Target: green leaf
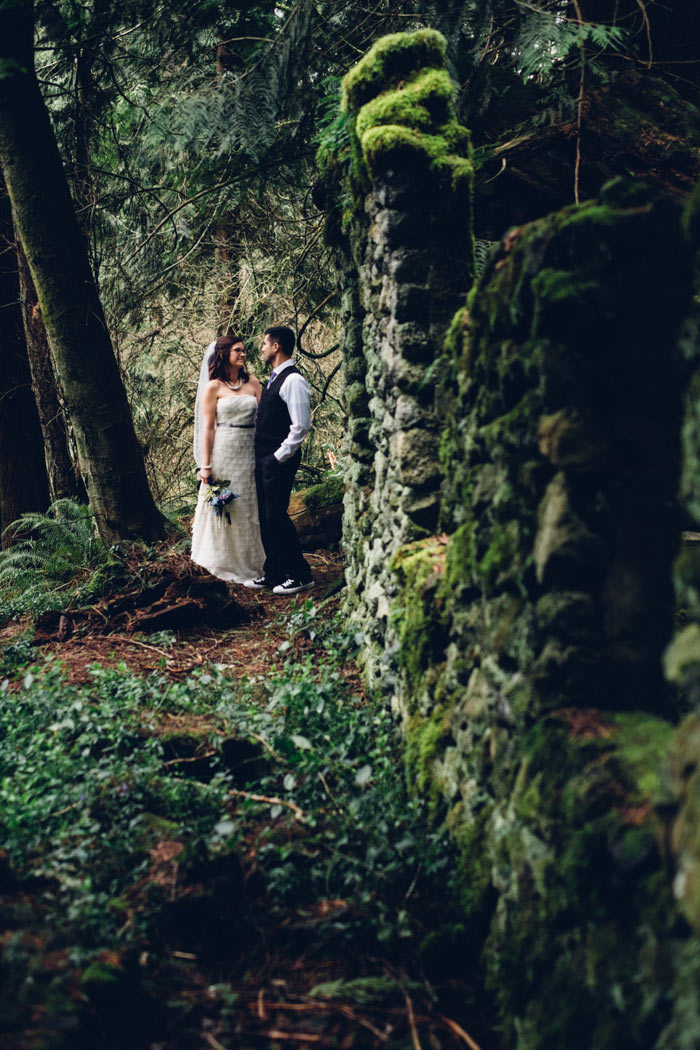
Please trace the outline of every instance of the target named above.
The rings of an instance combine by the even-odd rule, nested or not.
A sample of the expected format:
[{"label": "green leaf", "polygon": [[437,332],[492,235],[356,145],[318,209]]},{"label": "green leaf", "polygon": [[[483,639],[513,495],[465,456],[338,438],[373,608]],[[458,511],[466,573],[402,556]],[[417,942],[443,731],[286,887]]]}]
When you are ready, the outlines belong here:
[{"label": "green leaf", "polygon": [[307,738],[301,735],[295,734],[291,736],[291,740],[298,749],[303,750],[313,750],[313,745]]},{"label": "green leaf", "polygon": [[364,787],[370,782],[372,775],[372,765],[363,765],[357,772],[355,776],[355,784],[360,787]]}]

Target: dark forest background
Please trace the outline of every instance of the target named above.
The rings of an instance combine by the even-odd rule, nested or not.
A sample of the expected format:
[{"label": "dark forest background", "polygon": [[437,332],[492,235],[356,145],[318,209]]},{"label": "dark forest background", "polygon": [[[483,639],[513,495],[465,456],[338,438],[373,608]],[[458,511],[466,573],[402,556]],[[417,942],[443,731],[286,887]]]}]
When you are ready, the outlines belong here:
[{"label": "dark forest background", "polygon": [[[103,539],[157,535],[163,526],[148,493],[163,512],[174,513],[191,501],[194,489],[190,444],[193,398],[204,345],[228,327],[242,334],[254,356],[261,333],[269,323],[290,323],[300,334],[299,357],[315,393],[314,428],[306,447],[302,481],[318,480],[329,467],[342,468],[343,410],[335,259],[324,239],[323,195],[317,188],[316,150],[347,134],[346,116],[339,112],[339,81],[351,65],[382,35],[431,25],[446,35],[449,69],[458,87],[458,119],[472,131],[476,159],[475,228],[477,268],[509,228],[591,195],[614,174],[638,176],[680,200],[688,195],[697,171],[700,14],[694,4],[648,0],[508,0],[342,4],[300,0],[298,4],[193,2],[189,4],[40,2],[35,5],[5,1],[0,8],[2,164],[15,199],[15,223],[4,188],[0,215],[2,302],[0,317],[0,504],[3,529],[26,511],[44,511],[52,498],[84,498],[87,489]],[[56,144],[73,204],[57,188],[62,180]]]}]

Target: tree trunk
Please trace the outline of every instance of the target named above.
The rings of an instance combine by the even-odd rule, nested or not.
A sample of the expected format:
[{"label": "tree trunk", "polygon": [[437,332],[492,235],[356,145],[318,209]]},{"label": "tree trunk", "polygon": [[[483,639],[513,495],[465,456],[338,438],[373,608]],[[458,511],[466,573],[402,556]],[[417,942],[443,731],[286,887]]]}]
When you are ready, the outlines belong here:
[{"label": "tree trunk", "polygon": [[67,498],[83,502],[87,499],[85,487],[71,455],[67,423],[58,392],[56,375],[49,348],[48,340],[31,274],[21,242],[16,238],[16,249],[19,274],[19,288],[29,366],[43,437],[48,479],[52,500]]},{"label": "tree trunk", "polygon": [[[14,241],[10,201],[0,179],[0,529],[4,529],[26,511],[45,511],[49,502],[49,489],[44,458],[43,444],[37,409],[32,391],[27,352],[23,334],[16,257],[12,247]],[[10,539],[2,540],[2,546],[9,546]]]},{"label": "tree trunk", "polygon": [[[216,260],[222,263],[220,284],[217,299],[217,333],[223,335],[236,326],[233,322],[233,317],[240,295],[240,264],[242,253],[242,247],[240,243],[239,218],[236,209],[224,214],[219,221],[214,237],[216,248]],[[221,27],[218,31],[218,43],[216,53],[216,69],[218,77],[236,68],[236,57],[228,42],[230,32]]]},{"label": "tree trunk", "polygon": [[124,388],[120,377],[81,232],[78,225],[50,121],[40,93],[33,65],[33,6],[30,0],[17,0],[11,5],[0,5],[0,159],[13,206],[18,232],[24,246],[65,398],[66,409],[75,430],[80,465],[100,534],[105,542],[112,543],[137,537],[154,538],[164,534],[164,520],[153,503]]}]

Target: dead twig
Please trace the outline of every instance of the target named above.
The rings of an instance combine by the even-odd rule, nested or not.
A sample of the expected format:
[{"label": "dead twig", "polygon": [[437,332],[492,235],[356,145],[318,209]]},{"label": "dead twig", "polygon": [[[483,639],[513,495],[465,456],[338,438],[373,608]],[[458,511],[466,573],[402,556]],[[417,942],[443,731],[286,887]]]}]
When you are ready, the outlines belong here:
[{"label": "dead twig", "polygon": [[61,810],[49,815],[49,819],[61,816],[80,806],[83,802],[79,801],[66,807]]},{"label": "dead twig", "polygon": [[471,1050],[481,1050],[481,1048],[458,1023],[449,1018],[444,1015],[440,1014],[439,1017],[450,1029],[456,1035],[461,1038],[470,1049]]},{"label": "dead twig", "polygon": [[262,744],[265,749],[270,753],[275,760],[281,764],[286,765],[288,764],[286,759],[277,752],[273,748],[264,737],[258,734],[253,731],[249,730],[248,735]]},{"label": "dead twig", "polygon": [[236,789],[230,788],[229,793],[235,796],[273,805],[278,805],[290,809],[301,823],[307,823],[307,819],[299,806],[292,802],[272,796],[266,796],[245,791],[241,789]]},{"label": "dead twig", "polygon": [[407,991],[404,990],[404,997],[406,1005],[411,1035],[413,1050],[422,1050],[422,1046],[419,1038],[412,1001]]},{"label": "dead twig", "polygon": [[[581,155],[581,139],[583,106],[585,86],[585,70],[586,66],[585,49],[585,42],[582,35],[579,42],[581,54],[581,63],[579,89],[577,101],[577,123],[576,153],[574,179],[574,198],[576,203],[580,203],[579,190]],[[578,0],[572,0],[580,28],[584,25],[582,10]]]},{"label": "dead twig", "polygon": [[162,649],[119,634],[112,634],[108,637],[112,639],[117,639],[126,643],[127,644],[137,646],[156,653],[168,659],[172,659],[169,653]]},{"label": "dead twig", "polygon": [[204,1032],[203,1036],[205,1040],[213,1050],[227,1050],[211,1033]]},{"label": "dead twig", "polygon": [[276,1002],[272,1007],[273,1011],[313,1012],[330,1013],[339,1013],[355,1023],[365,1028],[381,1041],[386,1043],[390,1037],[369,1021],[344,1004],[332,1002],[321,1002],[311,999],[306,999],[300,1003],[286,1003]]},{"label": "dead twig", "polygon": [[320,1043],[325,1041],[325,1037],[321,1035],[309,1033],[297,1032],[286,1032],[274,1029],[264,1034],[270,1039],[285,1040],[299,1042],[309,1042]]},{"label": "dead twig", "polygon": [[318,771],[318,776],[326,793],[333,804],[338,809],[342,812],[344,812],[343,808],[337,801],[331,792],[329,788],[326,780],[322,772]]},{"label": "dead twig", "polygon": [[650,20],[643,0],[636,0],[636,2],[641,11],[646,33],[647,39],[649,58],[647,68],[651,70],[653,63],[653,53]]},{"label": "dead twig", "polygon": [[190,757],[174,758],[163,763],[164,768],[175,764],[181,764],[194,762],[207,759],[214,756],[217,752],[215,750],[211,750],[199,755],[195,755]]}]

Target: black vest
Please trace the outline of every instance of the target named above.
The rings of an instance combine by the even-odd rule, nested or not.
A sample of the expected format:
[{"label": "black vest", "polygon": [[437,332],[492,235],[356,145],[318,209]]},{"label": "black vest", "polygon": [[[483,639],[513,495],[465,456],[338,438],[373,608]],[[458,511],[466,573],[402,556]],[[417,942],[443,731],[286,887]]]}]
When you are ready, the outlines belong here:
[{"label": "black vest", "polygon": [[294,365],[285,368],[277,375],[270,386],[266,386],[263,390],[257,413],[255,437],[255,454],[259,457],[275,452],[288,435],[291,424],[291,418],[286,405],[279,395],[280,389],[290,375],[299,372]]}]

